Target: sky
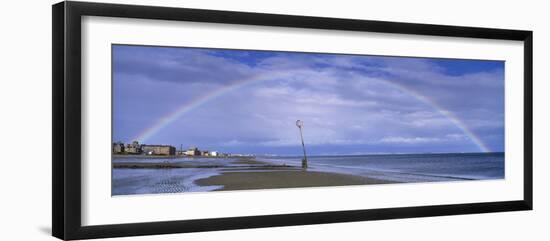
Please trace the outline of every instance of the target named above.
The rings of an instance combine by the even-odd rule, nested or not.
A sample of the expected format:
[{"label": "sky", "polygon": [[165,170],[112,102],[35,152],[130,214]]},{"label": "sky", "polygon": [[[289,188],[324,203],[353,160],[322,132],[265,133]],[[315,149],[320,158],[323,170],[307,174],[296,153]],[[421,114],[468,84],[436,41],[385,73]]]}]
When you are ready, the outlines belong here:
[{"label": "sky", "polygon": [[194,146],[204,150],[249,154],[298,155],[302,153],[299,130],[295,124],[297,119],[304,121],[303,136],[307,151],[311,155],[403,153],[486,152],[500,152],[504,150],[504,61],[398,57],[316,53],[145,46],[112,45],[113,74],[113,140],[127,143],[135,140],[145,144],[163,144],[186,148]]}]

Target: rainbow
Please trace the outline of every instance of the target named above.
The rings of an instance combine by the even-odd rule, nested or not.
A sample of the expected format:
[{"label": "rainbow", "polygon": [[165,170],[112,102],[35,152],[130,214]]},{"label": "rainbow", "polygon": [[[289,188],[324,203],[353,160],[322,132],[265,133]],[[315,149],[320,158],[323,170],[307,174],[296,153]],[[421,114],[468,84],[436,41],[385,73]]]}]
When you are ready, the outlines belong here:
[{"label": "rainbow", "polygon": [[444,117],[449,120],[458,128],[478,147],[480,151],[485,152],[492,152],[487,146],[474,132],[470,130],[465,123],[461,120],[452,112],[448,111],[433,100],[428,98],[420,93],[414,90],[403,85],[401,85],[385,80],[384,82],[400,90],[401,91],[406,93],[429,106],[434,110]]},{"label": "rainbow", "polygon": [[165,115],[160,118],[151,126],[140,133],[135,137],[131,140],[136,140],[142,142],[147,140],[159,131],[185,114],[217,98],[218,97],[250,84],[257,82],[257,80],[261,80],[262,76],[258,75],[254,75],[254,76],[235,81],[228,85],[218,89],[208,92],[208,94],[203,95],[189,101],[180,106],[173,111]]},{"label": "rainbow", "polygon": [[[228,85],[218,89],[209,92],[190,101],[184,103],[173,111],[158,119],[153,125],[141,132],[131,140],[133,140],[144,142],[164,128],[187,113],[188,113],[207,103],[212,101],[221,96],[254,83],[273,79],[273,75],[270,77],[266,75],[255,75],[250,77],[235,81]],[[412,89],[402,85],[386,80],[377,79],[411,96],[429,106],[438,113],[450,121],[468,137],[478,148],[482,152],[492,152],[483,141],[473,132],[468,128],[466,124],[453,113],[448,111],[433,100]]]}]

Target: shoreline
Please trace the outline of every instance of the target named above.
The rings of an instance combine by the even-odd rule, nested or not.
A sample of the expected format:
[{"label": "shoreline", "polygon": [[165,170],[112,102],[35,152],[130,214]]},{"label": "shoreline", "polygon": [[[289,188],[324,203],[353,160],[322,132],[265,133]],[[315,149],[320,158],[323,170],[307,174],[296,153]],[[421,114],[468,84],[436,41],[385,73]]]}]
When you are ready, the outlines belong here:
[{"label": "shoreline", "polygon": [[[114,157],[112,162],[113,178],[113,187],[119,193],[131,194],[136,193],[193,192],[236,190],[317,187],[382,184],[393,183],[412,183],[450,181],[461,181],[495,179],[500,179],[502,157],[496,157],[489,159],[482,157],[474,157],[469,161],[484,161],[477,165],[481,168],[491,168],[487,176],[476,177],[466,176],[460,172],[452,173],[434,171],[426,173],[415,171],[386,170],[367,167],[363,169],[345,166],[318,164],[312,163],[308,169],[302,169],[298,159],[270,159],[258,157],[248,157],[241,156],[217,158],[198,157],[194,158],[179,156],[168,158],[164,156],[124,156]],[[455,167],[464,161],[457,162],[452,159],[448,163],[449,167]],[[406,165],[407,161],[389,159],[394,161],[399,165]],[[433,158],[428,158],[426,163],[434,163]],[[140,159],[134,157],[145,157]]]},{"label": "shoreline", "polygon": [[152,169],[175,168],[221,168],[232,169],[238,168],[242,169],[243,168],[295,168],[294,166],[286,165],[274,165],[268,164],[259,166],[257,165],[249,165],[231,166],[211,164],[195,164],[173,163],[148,163],[130,162],[125,163],[113,163],[111,167],[118,169]]},{"label": "shoreline", "polygon": [[191,180],[193,184],[202,188],[216,188],[209,191],[242,190],[251,190],[284,188],[317,187],[338,186],[380,184],[396,183],[397,182],[344,173],[333,172],[325,170],[321,170],[311,167],[306,170],[296,165],[281,163],[275,163],[259,160],[253,157],[236,157],[227,163],[205,162],[198,161],[190,162],[174,162],[170,161],[158,162],[151,161],[147,162],[131,161],[133,162],[113,162],[111,168],[121,170],[135,169],[168,170],[199,169],[210,170],[217,173],[207,177],[200,177]]},{"label": "shoreline", "polygon": [[[173,162],[169,161],[157,162],[142,162],[138,161],[124,162],[112,162],[112,168],[117,169],[159,169],[182,168],[223,168],[227,169],[262,168],[296,168],[295,166],[283,164],[279,164],[261,161],[255,159],[250,157],[236,157],[228,163],[223,163],[201,162]],[[160,159],[166,159],[164,158],[157,158]]]},{"label": "shoreline", "polygon": [[215,159],[234,158],[253,159],[256,157],[252,156],[198,156],[176,155],[154,155],[132,154],[112,154],[112,159],[119,158],[121,159],[126,158],[150,159],[176,159],[180,158],[201,159],[208,159],[210,158]]}]

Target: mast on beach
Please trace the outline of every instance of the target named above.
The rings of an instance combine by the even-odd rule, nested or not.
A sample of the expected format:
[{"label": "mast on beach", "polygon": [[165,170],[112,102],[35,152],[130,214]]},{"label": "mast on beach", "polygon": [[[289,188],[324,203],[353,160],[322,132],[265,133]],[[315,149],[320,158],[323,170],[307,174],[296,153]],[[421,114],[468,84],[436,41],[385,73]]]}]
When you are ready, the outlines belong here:
[{"label": "mast on beach", "polygon": [[302,129],[303,125],[303,121],[299,120],[296,121],[296,126],[299,128],[300,134],[303,150],[304,158],[302,160],[302,167],[303,169],[307,169],[308,165],[307,162],[307,158],[304,141],[303,138]]}]

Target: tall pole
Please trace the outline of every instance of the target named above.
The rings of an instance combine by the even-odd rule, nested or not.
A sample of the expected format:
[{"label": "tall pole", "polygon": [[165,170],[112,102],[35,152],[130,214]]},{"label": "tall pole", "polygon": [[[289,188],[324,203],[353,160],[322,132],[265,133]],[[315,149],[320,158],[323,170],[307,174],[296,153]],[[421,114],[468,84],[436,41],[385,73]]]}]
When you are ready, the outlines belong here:
[{"label": "tall pole", "polygon": [[304,158],[302,160],[302,167],[303,169],[307,169],[308,165],[307,162],[307,158],[305,146],[303,138],[302,129],[303,125],[303,121],[299,120],[296,121],[296,126],[298,127],[300,131],[301,141],[303,149]]}]

